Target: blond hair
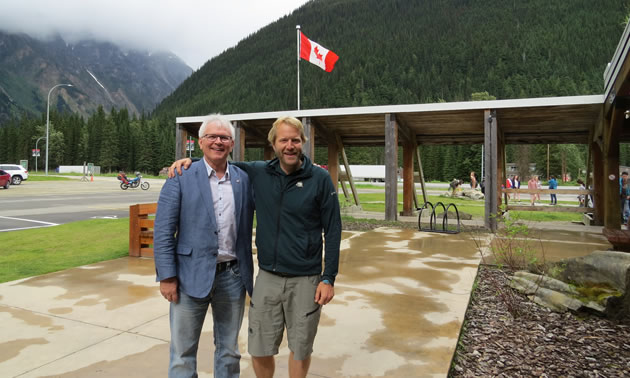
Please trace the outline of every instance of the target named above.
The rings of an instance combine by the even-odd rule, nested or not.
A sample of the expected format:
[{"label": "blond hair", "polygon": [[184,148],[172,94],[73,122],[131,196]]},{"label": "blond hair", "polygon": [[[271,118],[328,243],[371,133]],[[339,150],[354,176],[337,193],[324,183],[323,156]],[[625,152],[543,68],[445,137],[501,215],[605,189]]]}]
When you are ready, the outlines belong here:
[{"label": "blond hair", "polygon": [[277,127],[283,123],[289,126],[294,128],[300,132],[300,138],[304,144],[307,140],[304,131],[304,127],[301,121],[293,117],[285,116],[277,119],[273,124],[271,129],[268,134],[268,141],[273,145],[275,141],[277,131]]}]

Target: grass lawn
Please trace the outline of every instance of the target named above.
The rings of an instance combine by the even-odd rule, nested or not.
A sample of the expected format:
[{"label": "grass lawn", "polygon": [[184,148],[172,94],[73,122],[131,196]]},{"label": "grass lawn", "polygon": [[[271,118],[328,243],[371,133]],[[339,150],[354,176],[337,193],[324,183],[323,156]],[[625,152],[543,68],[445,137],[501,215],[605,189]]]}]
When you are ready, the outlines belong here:
[{"label": "grass lawn", "polygon": [[72,180],[72,178],[65,177],[51,176],[47,176],[42,173],[40,174],[35,174],[29,173],[29,177],[27,181],[27,182],[32,181],[63,181]]},{"label": "grass lawn", "polygon": [[82,221],[51,227],[16,231],[0,233],[0,242],[2,246],[0,254],[0,283],[62,270],[69,268],[121,257],[128,255],[129,221],[127,217],[121,219],[101,219]]}]

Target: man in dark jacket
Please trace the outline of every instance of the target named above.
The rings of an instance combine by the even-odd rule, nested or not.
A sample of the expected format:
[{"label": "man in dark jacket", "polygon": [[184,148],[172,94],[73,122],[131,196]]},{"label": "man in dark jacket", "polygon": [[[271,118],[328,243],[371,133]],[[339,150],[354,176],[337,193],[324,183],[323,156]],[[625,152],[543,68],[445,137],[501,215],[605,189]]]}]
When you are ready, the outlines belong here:
[{"label": "man in dark jacket", "polygon": [[[256,241],[259,269],[250,306],[248,350],[253,358],[253,367],[258,377],[272,377],[275,369],[274,355],[278,353],[278,348],[286,327],[290,352],[289,361],[289,372],[292,377],[306,376],[310,364],[312,349],[322,307],[334,297],[334,283],[338,268],[341,224],[337,194],[327,171],[312,164],[309,158],[302,154],[302,145],[306,140],[302,123],[293,117],[280,117],[273,125],[268,137],[277,157],[269,162],[237,162],[233,163],[248,173],[255,195],[257,222]],[[324,270],[322,274],[323,230],[325,241]],[[191,161],[184,158],[177,166],[185,165]],[[173,174],[174,163],[169,173]]]}]

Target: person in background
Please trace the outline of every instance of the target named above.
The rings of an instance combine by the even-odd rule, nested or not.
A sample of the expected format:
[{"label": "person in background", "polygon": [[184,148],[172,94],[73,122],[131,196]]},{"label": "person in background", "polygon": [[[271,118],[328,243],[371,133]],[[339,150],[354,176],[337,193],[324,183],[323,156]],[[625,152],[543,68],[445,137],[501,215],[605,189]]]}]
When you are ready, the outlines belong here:
[{"label": "person in background", "polygon": [[[520,189],[521,184],[520,179],[518,175],[515,175],[512,180],[512,187],[515,189]],[[519,192],[515,192],[514,195],[514,199],[518,201],[520,201],[520,194]]]},{"label": "person in background", "polygon": [[629,220],[628,213],[628,201],[630,198],[630,184],[628,178],[628,172],[623,171],[619,180],[620,192],[620,202],[621,218],[622,224],[626,224]]},{"label": "person in background", "polygon": [[[512,187],[512,178],[511,176],[506,179],[505,189],[511,189]],[[506,193],[507,199],[510,199],[510,194],[508,193]]]},{"label": "person in background", "polygon": [[[536,184],[536,189],[542,189],[542,185],[540,181],[539,176],[535,176]],[[540,201],[540,194],[539,191],[536,195],[537,197],[537,201],[541,202]]]},{"label": "person in background", "polygon": [[462,182],[462,180],[457,179],[453,179],[449,184],[449,186],[451,190],[451,196],[454,197],[456,193],[457,189],[458,189]]},{"label": "person in background", "polygon": [[[558,185],[556,178],[552,175],[549,180],[548,183],[548,188],[551,189],[557,189]],[[551,200],[550,204],[553,205],[557,205],[557,198],[555,193],[552,193],[550,194]]]},{"label": "person in background", "polygon": [[[531,176],[530,180],[528,182],[528,188],[529,190],[533,190],[537,189],[537,176]],[[530,193],[530,205],[534,207],[535,203],[537,197],[537,193]]]},{"label": "person in background", "polygon": [[[585,205],[585,195],[583,194],[579,194],[581,195],[578,195],[579,206],[582,207],[586,206]],[[579,190],[585,190],[586,188],[584,181],[580,179],[578,179],[577,182],[579,185]],[[622,211],[622,218],[623,216],[623,209]]]},{"label": "person in background", "polygon": [[478,181],[476,175],[477,174],[473,171],[471,171],[470,174],[471,189],[475,190],[477,187]]}]

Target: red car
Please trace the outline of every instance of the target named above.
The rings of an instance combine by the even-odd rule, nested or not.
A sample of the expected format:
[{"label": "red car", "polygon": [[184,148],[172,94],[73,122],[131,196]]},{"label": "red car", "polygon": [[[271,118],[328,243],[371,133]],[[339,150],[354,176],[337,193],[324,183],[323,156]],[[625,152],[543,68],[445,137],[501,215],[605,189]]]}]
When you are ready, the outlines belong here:
[{"label": "red car", "polygon": [[8,173],[2,170],[0,170],[0,187],[5,187],[3,188],[8,189],[11,181],[11,175]]}]

